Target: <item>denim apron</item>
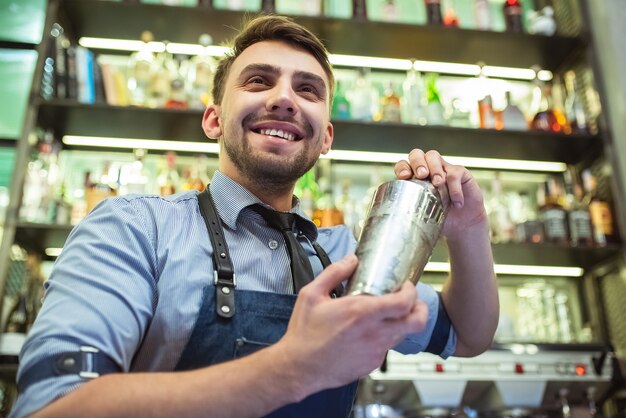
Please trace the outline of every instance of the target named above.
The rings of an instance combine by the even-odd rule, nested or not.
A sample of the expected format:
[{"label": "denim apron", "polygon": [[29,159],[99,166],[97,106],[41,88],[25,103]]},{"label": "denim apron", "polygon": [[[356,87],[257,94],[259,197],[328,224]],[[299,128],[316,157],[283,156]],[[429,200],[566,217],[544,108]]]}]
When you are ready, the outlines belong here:
[{"label": "denim apron", "polygon": [[[175,368],[179,371],[196,369],[245,356],[277,342],[285,333],[296,299],[296,295],[242,290],[235,290],[234,280],[228,294],[232,310],[229,315],[220,314],[220,284],[216,285],[218,277],[222,277],[219,270],[225,261],[232,266],[225,242],[215,244],[213,235],[219,234],[223,237],[221,221],[217,215],[207,187],[206,191],[199,196],[199,204],[213,244],[214,260],[216,267],[216,282],[205,287],[201,307],[190,337]],[[356,392],[357,382],[353,382],[345,386],[316,393],[297,403],[287,405],[271,413],[266,417],[277,418],[345,418],[349,416]],[[328,258],[319,245],[313,245],[325,269],[329,263]],[[223,252],[216,249],[222,248]]]}]

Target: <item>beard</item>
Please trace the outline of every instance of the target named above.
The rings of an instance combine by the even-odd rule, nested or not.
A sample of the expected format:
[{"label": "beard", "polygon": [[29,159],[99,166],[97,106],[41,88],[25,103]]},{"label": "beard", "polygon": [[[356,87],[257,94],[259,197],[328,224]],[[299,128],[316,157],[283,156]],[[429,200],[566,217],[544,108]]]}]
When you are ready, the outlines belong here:
[{"label": "beard", "polygon": [[[249,131],[246,127],[260,120],[270,119],[277,120],[277,118],[262,118],[252,114],[245,117],[242,122],[242,133],[241,138],[235,138],[225,131],[222,139],[225,151],[231,161],[244,176],[253,184],[260,189],[268,191],[275,190],[279,192],[291,189],[297,180],[314,166],[319,156],[319,153],[310,154],[312,147],[322,143],[322,138],[313,138],[313,127],[308,123],[303,123],[305,137],[299,141],[304,141],[301,148],[296,155],[288,156],[279,155],[255,150],[250,146]],[[298,124],[292,118],[280,120]]]}]

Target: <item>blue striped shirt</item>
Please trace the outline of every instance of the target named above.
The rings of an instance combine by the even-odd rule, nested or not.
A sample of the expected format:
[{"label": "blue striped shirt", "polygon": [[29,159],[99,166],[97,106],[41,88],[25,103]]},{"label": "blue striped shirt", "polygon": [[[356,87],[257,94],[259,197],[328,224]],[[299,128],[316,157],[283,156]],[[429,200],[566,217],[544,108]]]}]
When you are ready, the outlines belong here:
[{"label": "blue striped shirt", "polygon": [[[166,371],[173,370],[191,333],[200,307],[203,288],[213,280],[212,247],[198,207],[198,193],[193,191],[166,197],[150,195],[129,195],[108,199],[95,208],[71,233],[46,285],[44,304],[20,355],[20,373],[44,356],[78,349],[83,345],[95,347],[108,355],[125,371]],[[235,272],[237,289],[285,293],[293,293],[288,253],[281,232],[267,226],[262,217],[247,206],[261,202],[246,189],[220,172],[216,172],[210,185],[211,193],[222,221]],[[291,212],[296,212],[298,237],[310,259],[316,276],[323,268],[310,242],[316,240],[326,251],[333,262],[354,251],[356,242],[346,226],[317,229],[296,203]],[[10,416],[21,417],[35,411],[77,387],[83,380],[75,374],[45,380],[30,386],[17,402]],[[402,352],[421,352],[428,344],[437,316],[432,314],[425,330],[406,339],[397,349]],[[437,312],[438,298],[432,287],[419,283],[419,295],[433,313]],[[456,345],[455,333],[451,331],[443,357],[451,355]]]}]

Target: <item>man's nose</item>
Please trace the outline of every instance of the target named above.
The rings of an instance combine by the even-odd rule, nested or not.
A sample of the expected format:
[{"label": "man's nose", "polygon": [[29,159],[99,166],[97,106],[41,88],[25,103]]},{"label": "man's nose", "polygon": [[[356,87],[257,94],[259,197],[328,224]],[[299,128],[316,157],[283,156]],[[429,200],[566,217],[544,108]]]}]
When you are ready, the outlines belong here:
[{"label": "man's nose", "polygon": [[268,112],[275,113],[294,115],[298,112],[298,110],[294,95],[295,93],[288,83],[283,84],[279,83],[272,90],[266,105]]}]

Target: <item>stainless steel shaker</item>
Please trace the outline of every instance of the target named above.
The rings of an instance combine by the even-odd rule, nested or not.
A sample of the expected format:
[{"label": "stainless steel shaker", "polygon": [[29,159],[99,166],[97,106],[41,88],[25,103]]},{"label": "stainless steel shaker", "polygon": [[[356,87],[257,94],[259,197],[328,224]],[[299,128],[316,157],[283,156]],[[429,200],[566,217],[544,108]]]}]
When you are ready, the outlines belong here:
[{"label": "stainless steel shaker", "polygon": [[414,180],[397,180],[385,183],[379,186],[372,200],[356,251],[359,263],[353,275],[347,283],[346,294],[356,295],[360,294],[381,295],[395,291],[407,280],[417,283],[430,257],[441,232],[449,206],[449,197],[445,188],[442,192],[428,181]]}]

